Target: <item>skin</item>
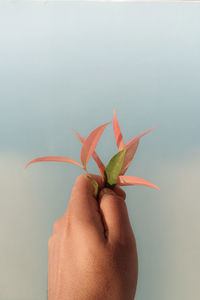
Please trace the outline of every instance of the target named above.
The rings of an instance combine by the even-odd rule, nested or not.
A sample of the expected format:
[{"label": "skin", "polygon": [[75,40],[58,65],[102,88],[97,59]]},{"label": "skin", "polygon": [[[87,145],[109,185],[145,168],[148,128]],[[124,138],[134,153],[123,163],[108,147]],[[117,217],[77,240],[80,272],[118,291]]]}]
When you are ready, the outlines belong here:
[{"label": "skin", "polygon": [[129,219],[125,200],[126,194],[117,184],[113,190],[103,187],[101,177],[97,175],[90,174],[98,183],[101,189],[98,202],[93,195],[94,189],[93,185],[84,173],[77,178],[72,190],[70,200],[65,214],[56,221],[53,228],[53,233],[49,239],[48,246],[48,300],[133,300],[135,295],[138,275],[138,262],[136,244],[134,234]]}]

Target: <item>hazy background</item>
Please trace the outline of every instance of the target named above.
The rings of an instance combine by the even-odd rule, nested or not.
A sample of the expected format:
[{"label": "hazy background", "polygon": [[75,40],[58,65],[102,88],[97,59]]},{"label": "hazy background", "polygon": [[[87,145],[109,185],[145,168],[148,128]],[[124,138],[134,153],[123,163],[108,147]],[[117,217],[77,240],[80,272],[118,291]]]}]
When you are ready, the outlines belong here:
[{"label": "hazy background", "polygon": [[[75,179],[82,171],[76,166],[70,164],[52,163],[39,163],[24,169],[25,163],[39,156],[51,155],[66,156],[78,160],[81,146],[67,126],[71,127],[86,137],[92,129],[112,119],[114,106],[126,141],[156,125],[156,129],[141,140],[136,156],[127,173],[147,179],[160,187],[161,192],[146,187],[126,187],[127,198],[126,202],[137,240],[139,259],[139,279],[136,300],[200,300],[199,282],[200,271],[200,201],[199,197],[200,165],[200,58],[200,3],[38,3],[14,2],[0,2],[0,300],[46,300],[47,288],[48,239],[51,234],[53,224],[65,211]],[[111,124],[103,134],[96,151],[105,163],[117,152]],[[92,160],[89,164],[89,171],[93,173],[99,172]]]}]

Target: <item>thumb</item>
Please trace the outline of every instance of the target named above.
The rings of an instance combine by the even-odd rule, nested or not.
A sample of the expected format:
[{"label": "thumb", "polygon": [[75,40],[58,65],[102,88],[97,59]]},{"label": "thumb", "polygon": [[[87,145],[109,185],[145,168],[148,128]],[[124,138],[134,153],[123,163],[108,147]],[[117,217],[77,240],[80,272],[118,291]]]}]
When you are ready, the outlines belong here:
[{"label": "thumb", "polygon": [[102,189],[99,195],[99,201],[100,211],[102,215],[103,220],[107,239],[112,243],[117,241],[123,243],[125,243],[133,234],[131,226],[125,201],[125,192],[117,186],[113,190],[106,188]]}]

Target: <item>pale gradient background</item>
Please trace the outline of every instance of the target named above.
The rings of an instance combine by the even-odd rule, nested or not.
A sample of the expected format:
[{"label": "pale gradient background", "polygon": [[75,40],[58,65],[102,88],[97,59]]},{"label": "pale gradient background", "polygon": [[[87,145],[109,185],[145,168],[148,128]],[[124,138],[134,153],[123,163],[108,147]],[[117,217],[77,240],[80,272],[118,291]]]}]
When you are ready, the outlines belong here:
[{"label": "pale gradient background", "polygon": [[[67,127],[72,127],[86,137],[92,129],[105,122],[111,121],[114,106],[126,141],[156,125],[156,129],[142,139],[134,161],[126,174],[139,176],[153,182],[161,188],[161,192],[145,187],[126,187],[128,209],[137,239],[139,258],[139,279],[136,300],[200,300],[199,282],[200,272],[200,209],[199,189],[200,175],[200,117],[200,4],[196,3],[50,3],[1,2],[0,7],[0,270],[0,300],[45,300],[47,291],[47,243],[55,220],[65,212],[73,184],[81,169],[74,165],[54,163],[38,163],[25,170],[24,165],[33,158],[46,155],[67,156],[78,160],[81,146]],[[117,151],[111,125],[104,133],[97,148],[98,153],[105,163]],[[90,172],[99,173],[92,160],[89,164]]]}]

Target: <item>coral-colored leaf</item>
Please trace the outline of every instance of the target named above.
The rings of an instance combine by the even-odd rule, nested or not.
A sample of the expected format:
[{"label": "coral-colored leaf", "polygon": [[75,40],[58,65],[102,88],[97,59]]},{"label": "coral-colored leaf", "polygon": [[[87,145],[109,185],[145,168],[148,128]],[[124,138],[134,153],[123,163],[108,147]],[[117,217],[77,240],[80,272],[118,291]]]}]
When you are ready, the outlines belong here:
[{"label": "coral-colored leaf", "polygon": [[96,146],[106,126],[112,122],[108,122],[98,127],[92,131],[84,142],[82,147],[80,156],[83,167],[84,166],[85,168],[91,156],[94,152]]},{"label": "coral-colored leaf", "polygon": [[51,161],[58,162],[71,163],[75,164],[81,167],[82,168],[83,168],[81,164],[74,160],[69,158],[63,157],[52,156],[48,156],[46,157],[40,157],[33,160],[28,163],[25,167],[26,168],[31,164],[33,163],[45,161]]},{"label": "coral-colored leaf", "polygon": [[92,155],[92,156],[98,167],[102,177],[103,180],[104,178],[104,174],[105,166],[95,151],[94,151]]},{"label": "coral-colored leaf", "polygon": [[118,179],[118,184],[121,186],[137,185],[141,185],[153,188],[159,190],[160,190],[157,186],[149,182],[144,179],[138,177],[132,176],[119,176]]},{"label": "coral-colored leaf", "polygon": [[145,132],[139,135],[128,142],[127,142],[125,146],[129,146],[133,143],[135,142],[135,139],[136,141],[139,137],[139,139],[148,133],[152,131],[155,127],[154,125],[152,128]]},{"label": "coral-colored leaf", "polygon": [[76,134],[75,136],[82,144],[85,140],[80,134],[71,128],[70,129]]},{"label": "coral-colored leaf", "polygon": [[124,147],[124,143],[122,134],[120,128],[116,115],[116,112],[114,108],[113,119],[113,127],[116,143],[119,150],[122,150]]},{"label": "coral-colored leaf", "polygon": [[[105,166],[101,160],[96,152],[94,151],[92,155],[92,156],[98,167],[103,180],[104,180],[104,174]],[[79,134],[79,133],[74,130],[70,128],[70,129],[74,131],[78,140],[82,143],[86,140]]]},{"label": "coral-colored leaf", "polygon": [[136,152],[137,148],[139,144],[139,138],[135,139],[133,143],[128,146],[125,146],[126,150],[125,156],[122,168],[121,167],[120,175],[123,175],[127,170]]},{"label": "coral-colored leaf", "polygon": [[139,135],[128,142],[124,147],[126,147],[127,150],[125,156],[123,165],[121,170],[120,175],[124,175],[133,159],[138,147],[139,143],[141,137],[152,131],[155,127],[154,125],[154,127],[147,131]]}]

